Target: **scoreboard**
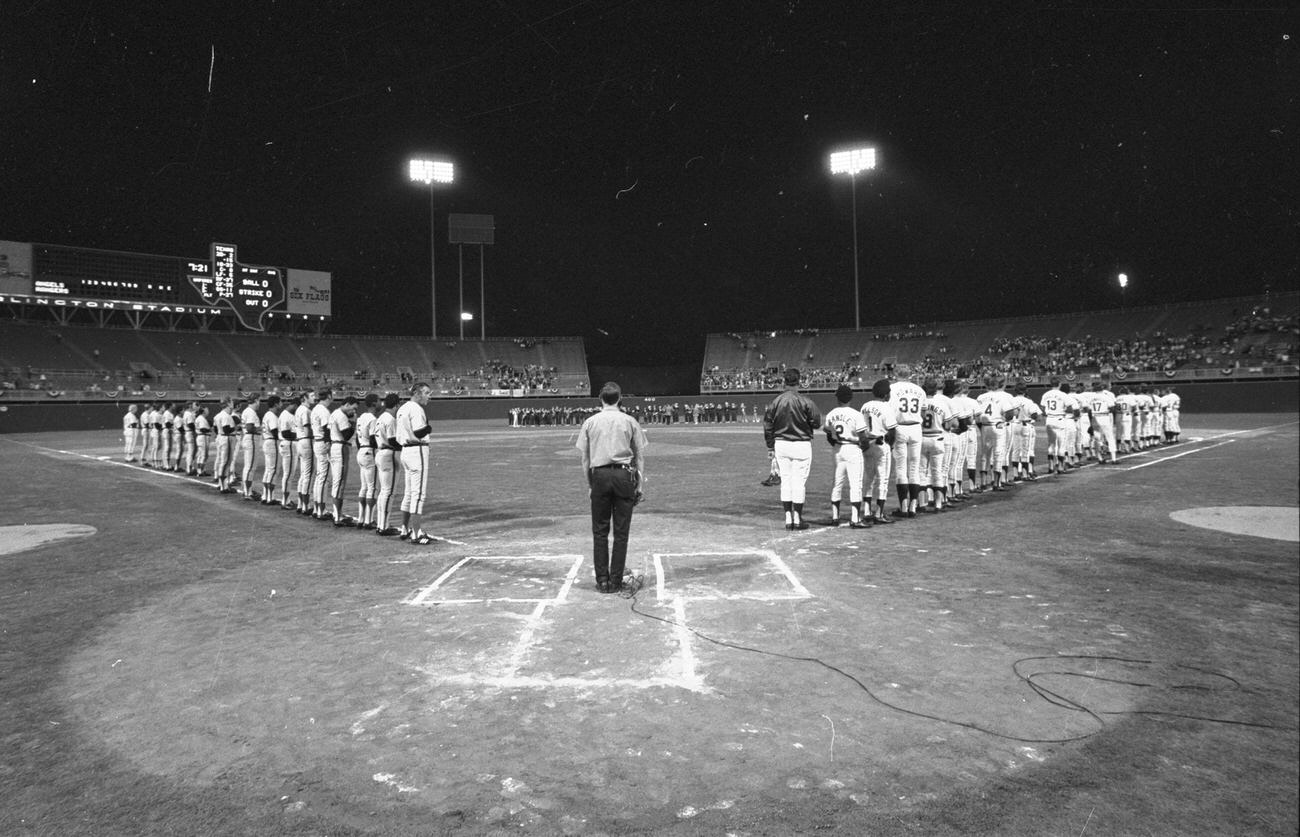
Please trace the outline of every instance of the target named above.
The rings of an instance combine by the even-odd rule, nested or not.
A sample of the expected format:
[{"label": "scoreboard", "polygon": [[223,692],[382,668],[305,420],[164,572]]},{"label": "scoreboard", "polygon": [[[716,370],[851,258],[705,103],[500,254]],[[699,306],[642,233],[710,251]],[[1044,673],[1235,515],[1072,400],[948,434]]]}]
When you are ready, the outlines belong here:
[{"label": "scoreboard", "polygon": [[0,301],[27,304],[114,311],[187,314],[236,318],[243,328],[263,332],[271,320],[288,318],[319,321],[330,319],[330,273],[241,263],[235,244],[213,243],[207,259],[192,259],[0,240]]},{"label": "scoreboard", "polygon": [[234,245],[212,243],[210,262],[187,262],[187,279],[207,304],[228,307],[245,327],[254,330],[265,330],[265,319],[275,310],[281,310],[286,299],[286,291],[282,271],[277,268],[241,264],[237,259],[237,251]]}]

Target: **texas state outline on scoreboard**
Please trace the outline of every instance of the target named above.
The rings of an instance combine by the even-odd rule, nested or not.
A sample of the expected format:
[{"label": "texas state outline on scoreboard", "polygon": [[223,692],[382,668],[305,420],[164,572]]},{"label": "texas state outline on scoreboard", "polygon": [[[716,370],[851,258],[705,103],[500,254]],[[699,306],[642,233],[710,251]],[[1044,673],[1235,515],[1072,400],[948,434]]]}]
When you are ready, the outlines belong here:
[{"label": "texas state outline on scoreboard", "polygon": [[287,299],[282,270],[278,268],[241,264],[237,259],[237,247],[233,245],[213,242],[211,252],[211,260],[207,263],[189,262],[187,279],[209,305],[229,307],[244,327],[264,332],[266,316]]}]

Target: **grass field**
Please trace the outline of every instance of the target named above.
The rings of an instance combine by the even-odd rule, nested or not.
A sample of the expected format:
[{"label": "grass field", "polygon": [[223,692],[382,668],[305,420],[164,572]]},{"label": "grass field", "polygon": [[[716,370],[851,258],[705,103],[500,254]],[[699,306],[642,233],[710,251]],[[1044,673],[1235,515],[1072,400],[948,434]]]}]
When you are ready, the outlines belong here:
[{"label": "grass field", "polygon": [[[1296,835],[1300,708],[1300,569],[1295,536],[1300,468],[1296,415],[1187,415],[1183,444],[979,498],[959,511],[862,531],[814,525],[808,532],[785,531],[757,426],[650,428],[648,499],[635,513],[629,564],[645,583],[634,599],[597,594],[592,583],[586,494],[569,428],[508,429],[495,422],[436,423],[428,529],[443,540],[420,548],[216,494],[211,484],[123,465],[117,433],[0,435],[4,472],[0,518],[0,835],[124,835],[727,834]],[[833,466],[826,446],[815,447],[808,519],[823,519]]]}]

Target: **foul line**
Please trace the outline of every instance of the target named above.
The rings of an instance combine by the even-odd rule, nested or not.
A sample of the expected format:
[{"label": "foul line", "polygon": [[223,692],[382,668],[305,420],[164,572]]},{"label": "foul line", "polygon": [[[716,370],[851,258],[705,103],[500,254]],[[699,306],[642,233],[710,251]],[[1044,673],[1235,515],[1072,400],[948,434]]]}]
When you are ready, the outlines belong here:
[{"label": "foul line", "polygon": [[1136,470],[1192,454],[1206,451],[1235,442],[1238,439],[1230,438],[1225,441],[1204,447],[1185,451],[1141,464],[1127,467],[1121,470],[1128,471]]}]

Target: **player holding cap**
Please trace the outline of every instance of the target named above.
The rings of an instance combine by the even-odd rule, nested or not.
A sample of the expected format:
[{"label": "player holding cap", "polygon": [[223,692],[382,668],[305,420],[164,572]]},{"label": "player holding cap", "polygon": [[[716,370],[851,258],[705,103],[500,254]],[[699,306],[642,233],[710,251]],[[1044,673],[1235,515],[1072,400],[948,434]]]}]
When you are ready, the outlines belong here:
[{"label": "player holding cap", "polygon": [[302,399],[298,396],[292,396],[285,401],[283,408],[277,418],[277,428],[279,437],[278,450],[281,498],[280,505],[282,509],[294,509],[295,505],[290,498],[290,486],[294,484],[293,477],[294,465],[296,457],[296,445],[301,429],[296,420],[296,410]]},{"label": "player holding cap", "polygon": [[314,391],[307,391],[294,414],[296,435],[295,450],[299,473],[296,491],[298,497],[297,512],[302,515],[311,515],[313,511],[311,500],[311,494],[314,483],[314,439],[311,420],[311,414],[317,402],[318,394]]},{"label": "player holding cap", "polygon": [[420,519],[424,507],[430,458],[428,437],[431,431],[425,409],[431,389],[428,384],[421,382],[411,387],[411,398],[397,410],[395,439],[401,447],[400,459],[405,475],[405,490],[401,504],[402,522],[399,537],[416,545],[429,545],[434,539],[420,528]]},{"label": "player holding cap", "polygon": [[356,450],[356,460],[359,476],[357,529],[375,529],[374,516],[376,496],[376,463],[375,459],[377,443],[374,434],[374,428],[380,408],[378,395],[370,392],[365,397],[357,418],[355,430]]},{"label": "player holding cap", "polygon": [[329,451],[331,519],[336,527],[352,527],[356,525],[355,519],[343,513],[343,495],[352,454],[350,447],[350,443],[355,434],[353,419],[357,410],[358,399],[353,396],[346,396],[339,407],[335,408],[330,415],[327,429],[330,441]]},{"label": "player holding cap", "polygon": [[313,455],[312,471],[313,475],[311,487],[312,515],[315,519],[325,521],[333,519],[326,509],[326,492],[329,481],[330,459],[330,437],[328,428],[333,397],[331,389],[324,388],[317,391],[317,402],[311,407],[309,419],[310,423]]},{"label": "player holding cap", "polygon": [[261,418],[260,430],[262,442],[263,466],[261,503],[268,505],[274,504],[274,497],[276,478],[279,467],[279,407],[281,399],[278,395],[269,395],[266,400],[264,411]]},{"label": "player holding cap", "polygon": [[373,426],[373,436],[375,444],[375,461],[378,489],[374,507],[373,521],[378,535],[387,537],[398,535],[400,530],[389,526],[389,514],[396,473],[396,459],[401,447],[395,438],[396,430],[395,412],[400,400],[396,393],[387,393],[382,400],[382,410],[378,415]]},{"label": "player holding cap", "polygon": [[764,414],[764,436],[770,455],[776,459],[781,477],[781,498],[787,530],[806,530],[809,526],[803,519],[806,485],[811,463],[811,436],[822,424],[822,414],[810,399],[798,392],[800,373],[797,368],[787,368],[783,377],[786,389],[771,402]]},{"label": "player holding cap", "polygon": [[135,452],[140,426],[139,407],[135,404],[129,404],[126,412],[123,417],[124,458],[126,462],[133,462],[135,458]]},{"label": "player holding cap", "polygon": [[874,383],[871,390],[872,398],[860,409],[866,426],[861,440],[864,446],[864,502],[869,505],[875,499],[875,511],[870,515],[876,524],[891,524],[895,521],[885,513],[885,506],[888,500],[890,475],[893,464],[892,447],[896,432],[896,421],[890,399],[891,386],[887,379],[880,379]]}]

